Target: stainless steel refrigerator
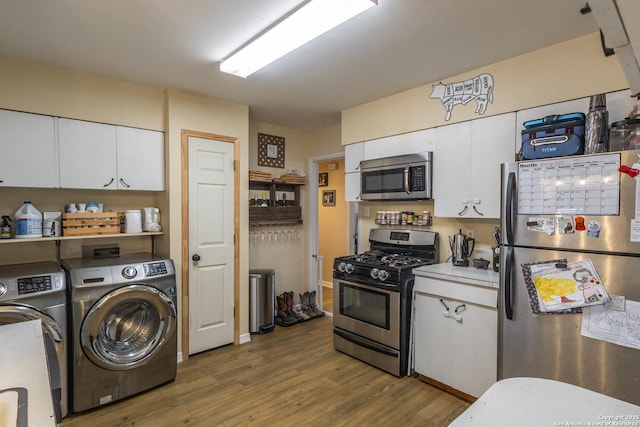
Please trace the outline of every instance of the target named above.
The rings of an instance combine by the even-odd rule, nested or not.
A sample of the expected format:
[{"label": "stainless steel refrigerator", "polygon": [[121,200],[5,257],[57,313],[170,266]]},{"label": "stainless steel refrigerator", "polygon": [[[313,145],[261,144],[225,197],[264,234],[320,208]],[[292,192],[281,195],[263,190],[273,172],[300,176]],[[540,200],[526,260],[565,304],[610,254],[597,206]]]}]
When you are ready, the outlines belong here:
[{"label": "stainless steel refrigerator", "polygon": [[[640,219],[640,181],[618,171],[619,166],[631,167],[640,161],[640,150],[519,162],[502,164],[502,212],[501,221],[498,379],[526,376],[559,380],[599,392],[640,406],[640,349],[581,335],[583,314],[534,314],[535,295],[529,295],[530,285],[521,266],[553,260],[559,268],[567,267],[561,264],[591,260],[609,296],[625,296],[627,309],[634,302],[640,302],[640,244],[636,219]],[[628,322],[624,331],[640,340],[640,311],[627,310]]]}]

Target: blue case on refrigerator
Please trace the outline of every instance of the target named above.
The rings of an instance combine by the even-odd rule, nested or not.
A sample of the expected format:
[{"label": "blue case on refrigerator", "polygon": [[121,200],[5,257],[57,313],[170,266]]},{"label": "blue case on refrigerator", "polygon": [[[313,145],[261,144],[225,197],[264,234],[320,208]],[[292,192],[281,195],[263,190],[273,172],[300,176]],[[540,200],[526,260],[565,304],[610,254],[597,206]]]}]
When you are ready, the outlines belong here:
[{"label": "blue case on refrigerator", "polygon": [[584,154],[585,114],[576,112],[567,114],[547,116],[543,118],[528,121],[523,123],[525,129],[521,132],[522,142],[521,155],[522,159],[527,160],[576,155]]}]

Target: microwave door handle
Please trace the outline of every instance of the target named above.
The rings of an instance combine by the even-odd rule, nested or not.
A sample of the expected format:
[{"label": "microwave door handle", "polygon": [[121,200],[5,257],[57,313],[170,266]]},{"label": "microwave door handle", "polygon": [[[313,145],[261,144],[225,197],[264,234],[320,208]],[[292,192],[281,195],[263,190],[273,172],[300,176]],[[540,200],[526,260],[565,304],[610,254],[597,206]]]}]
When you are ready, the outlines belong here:
[{"label": "microwave door handle", "polygon": [[410,168],[408,165],[404,170],[404,189],[407,195],[411,193],[409,184],[409,174]]}]

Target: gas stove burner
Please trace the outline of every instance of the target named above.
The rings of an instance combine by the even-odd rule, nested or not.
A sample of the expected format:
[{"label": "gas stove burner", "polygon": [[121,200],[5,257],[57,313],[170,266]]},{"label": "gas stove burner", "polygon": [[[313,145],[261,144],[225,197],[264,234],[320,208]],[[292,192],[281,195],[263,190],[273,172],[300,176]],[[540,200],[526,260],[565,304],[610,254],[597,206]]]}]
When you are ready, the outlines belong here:
[{"label": "gas stove burner", "polygon": [[428,260],[416,257],[399,254],[393,254],[381,257],[381,262],[390,267],[396,268],[409,267],[418,264],[422,264],[429,261]]}]

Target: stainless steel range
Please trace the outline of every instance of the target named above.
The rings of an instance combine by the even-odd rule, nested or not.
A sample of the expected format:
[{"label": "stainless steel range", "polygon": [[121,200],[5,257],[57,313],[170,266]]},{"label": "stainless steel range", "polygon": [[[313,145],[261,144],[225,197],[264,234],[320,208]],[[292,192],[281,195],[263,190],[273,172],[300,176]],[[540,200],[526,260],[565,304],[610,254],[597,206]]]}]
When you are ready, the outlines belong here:
[{"label": "stainless steel range", "polygon": [[333,267],[334,307],[334,348],[397,376],[407,375],[408,363],[411,298],[414,281],[413,268],[424,265],[436,263],[438,259],[438,233],[421,230],[396,230],[379,228],[370,230],[370,251],[364,253],[335,258]]}]

